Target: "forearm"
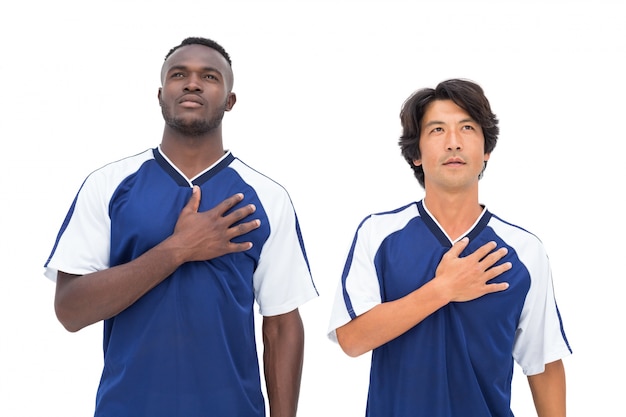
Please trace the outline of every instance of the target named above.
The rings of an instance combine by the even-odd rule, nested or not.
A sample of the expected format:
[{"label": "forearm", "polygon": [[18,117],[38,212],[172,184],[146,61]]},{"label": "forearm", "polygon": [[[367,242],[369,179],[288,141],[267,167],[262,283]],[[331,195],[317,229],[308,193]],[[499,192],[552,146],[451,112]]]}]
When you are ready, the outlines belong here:
[{"label": "forearm", "polygon": [[131,305],[147,292],[174,272],[182,262],[182,257],[170,241],[166,240],[136,259],[128,263],[82,276],[66,274],[60,271],[57,277],[55,300],[55,310],[59,320],[67,330],[74,332],[94,323],[114,316]]},{"label": "forearm", "polygon": [[528,380],[538,417],[566,417],[566,384],[564,367],[561,359],[556,361],[545,365],[545,369],[543,373],[535,375],[529,376]]},{"label": "forearm", "polygon": [[423,286],[404,297],[397,300],[383,303],[375,307],[336,330],[338,342],[346,354],[352,357],[357,357],[378,347],[394,339],[409,330],[430,315],[448,303],[445,297],[435,281],[431,281]]},{"label": "forearm", "polygon": [[271,417],[296,417],[300,389],[304,351],[304,330],[298,309],[284,315],[264,318],[263,330],[264,352],[263,356],[264,362],[264,371]]}]

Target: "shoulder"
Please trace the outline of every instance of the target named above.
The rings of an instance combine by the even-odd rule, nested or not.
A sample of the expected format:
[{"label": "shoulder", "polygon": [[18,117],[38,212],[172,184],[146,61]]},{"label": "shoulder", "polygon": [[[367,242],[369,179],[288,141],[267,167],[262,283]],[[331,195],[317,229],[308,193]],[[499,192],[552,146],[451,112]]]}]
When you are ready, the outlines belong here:
[{"label": "shoulder", "polygon": [[381,225],[404,224],[414,218],[419,216],[419,212],[417,207],[417,203],[413,202],[392,210],[372,213],[366,216],[361,222],[360,227],[366,224],[373,225]]},{"label": "shoulder", "polygon": [[274,196],[283,196],[288,197],[288,192],[282,184],[272,178],[248,165],[238,158],[236,156],[229,166],[232,169],[240,176],[243,181],[255,189],[256,192],[261,195]]},{"label": "shoulder", "polygon": [[539,237],[527,229],[519,225],[509,222],[498,216],[492,213],[489,225],[495,229],[499,232],[504,233],[511,236],[515,236],[516,238],[525,240],[534,241],[540,243]]},{"label": "shoulder", "polygon": [[122,176],[122,177],[126,176],[130,173],[137,171],[146,161],[154,160],[154,149],[147,149],[145,151],[110,162],[103,166],[95,170],[88,175],[88,178],[113,178]]},{"label": "shoulder", "polygon": [[146,162],[154,159],[153,148],[146,151],[111,162],[95,170],[88,174],[80,188],[79,194],[83,197],[89,195],[93,196],[104,195],[110,196],[119,185],[139,171]]},{"label": "shoulder", "polygon": [[381,237],[386,236],[403,229],[414,219],[420,216],[416,203],[413,202],[395,209],[387,211],[372,213],[363,218],[357,228],[358,235],[375,235]]},{"label": "shoulder", "polygon": [[506,244],[514,249],[519,254],[523,253],[530,256],[542,258],[547,257],[544,245],[540,238],[529,230],[518,225],[504,220],[493,214],[488,224],[494,231]]}]

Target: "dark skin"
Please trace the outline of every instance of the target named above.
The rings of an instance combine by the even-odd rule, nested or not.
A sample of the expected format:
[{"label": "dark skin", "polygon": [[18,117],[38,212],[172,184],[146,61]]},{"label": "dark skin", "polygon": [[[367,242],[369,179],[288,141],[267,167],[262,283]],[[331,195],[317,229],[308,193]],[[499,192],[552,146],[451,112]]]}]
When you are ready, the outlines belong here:
[{"label": "dark skin", "polygon": [[[201,196],[200,188],[194,187],[191,198],[180,214],[173,232],[169,237],[131,262],[82,276],[58,271],[55,300],[55,310],[59,320],[67,330],[74,332],[94,323],[113,317],[134,303],[151,289],[170,276],[178,267],[187,262],[207,260],[231,253],[244,251],[253,247],[251,242],[233,243],[231,239],[245,234],[259,227],[259,219],[235,224],[253,214],[256,208],[251,204],[223,215],[244,199],[242,194],[233,195],[207,212],[198,212]],[[229,63],[217,51],[202,45],[187,45],[178,49],[164,63],[161,74],[162,85],[157,94],[166,121],[160,150],[190,179],[213,164],[224,155],[221,118],[225,111],[230,111],[236,102],[236,95],[232,92],[233,76]],[[285,314],[263,317],[264,367],[271,417],[291,417],[296,416],[303,362],[304,342],[304,330],[299,311],[296,309]]]}]

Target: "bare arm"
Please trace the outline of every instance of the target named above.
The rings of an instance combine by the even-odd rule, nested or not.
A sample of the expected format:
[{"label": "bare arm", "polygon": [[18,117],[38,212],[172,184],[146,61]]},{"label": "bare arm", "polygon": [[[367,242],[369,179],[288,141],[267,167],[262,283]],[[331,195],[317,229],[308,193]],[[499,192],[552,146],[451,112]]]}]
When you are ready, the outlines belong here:
[{"label": "bare arm", "polygon": [[528,376],[528,380],[538,417],[566,417],[566,383],[564,367],[562,360],[558,360],[547,364],[546,363],[544,373]]},{"label": "bare arm", "polygon": [[271,417],[296,417],[303,363],[304,347],[304,329],[298,309],[291,312],[281,315],[264,317],[263,321],[264,361],[264,370]]},{"label": "bare arm", "polygon": [[397,300],[380,304],[336,330],[337,339],[344,352],[350,356],[355,357],[374,349],[406,332],[437,310],[450,302],[458,302],[471,300],[493,292],[502,291],[508,288],[508,283],[486,283],[512,267],[509,262],[492,267],[498,261],[507,254],[506,248],[501,248],[495,251],[495,242],[487,243],[470,255],[460,258],[460,254],[470,241],[465,238],[455,244],[443,257],[432,280],[416,290]]},{"label": "bare arm", "polygon": [[255,211],[255,206],[249,205],[238,209],[227,215],[223,215],[243,199],[243,195],[237,194],[228,198],[214,208],[205,212],[198,212],[201,194],[199,187],[194,187],[193,193],[188,203],[181,212],[172,235],[159,244],[131,262],[82,276],[69,274],[59,271],[57,277],[55,300],[55,310],[59,320],[68,331],[76,331],[96,322],[112,317],[125,309],[166,278],[185,262],[211,259],[229,253],[249,250],[252,242],[234,243],[230,240],[257,228],[260,224],[258,219],[232,226],[236,222],[245,218]]}]

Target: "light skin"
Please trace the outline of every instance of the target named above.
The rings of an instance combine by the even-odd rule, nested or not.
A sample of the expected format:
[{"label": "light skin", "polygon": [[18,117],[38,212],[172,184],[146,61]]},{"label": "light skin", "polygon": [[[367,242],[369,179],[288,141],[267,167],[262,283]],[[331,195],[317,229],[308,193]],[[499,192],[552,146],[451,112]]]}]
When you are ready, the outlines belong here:
[{"label": "light skin", "polygon": [[538,417],[566,417],[566,380],[564,366],[562,360],[558,360],[547,364],[546,363],[544,372],[527,377]]},{"label": "light skin", "polygon": [[[456,240],[473,225],[483,210],[479,203],[478,186],[479,176],[490,155],[484,152],[484,138],[481,126],[469,116],[467,112],[450,100],[435,100],[427,106],[421,123],[420,142],[420,158],[413,161],[416,166],[422,166],[424,171],[425,189],[424,203],[452,241]],[[444,306],[452,302],[469,301],[490,293],[507,290],[507,282],[487,283],[512,267],[508,262],[493,266],[507,254],[506,248],[496,248],[495,242],[487,243],[468,256],[459,257],[469,242],[466,237],[455,243],[443,257],[438,266],[434,277],[421,287],[401,298],[380,304],[336,330],[338,342],[347,355],[355,357],[372,350],[398,337]],[[544,373],[528,377],[536,408],[539,417],[565,417],[565,381],[562,360],[547,364]]]},{"label": "light skin", "polygon": [[[59,320],[67,330],[74,332],[92,324],[115,316],[138,300],[151,289],[170,276],[178,267],[187,262],[207,260],[231,253],[245,251],[252,247],[251,242],[233,243],[231,239],[245,234],[259,227],[260,221],[255,219],[236,224],[252,215],[256,208],[251,204],[226,213],[244,199],[242,194],[235,194],[208,211],[198,212],[202,192],[195,186],[190,199],[179,215],[174,231],[169,237],[133,261],[104,270],[81,276],[58,271],[55,298],[55,310]],[[164,63],[161,74],[162,86],[158,91],[158,99],[163,111],[165,122],[160,150],[189,178],[193,178],[224,155],[221,120],[223,113],[232,109],[236,101],[236,95],[232,92],[233,74],[229,64],[219,52],[202,45],[187,45],[176,50]],[[292,417],[296,415],[303,361],[304,331],[299,311],[295,309],[289,313],[263,318],[264,364],[271,417]]]}]

